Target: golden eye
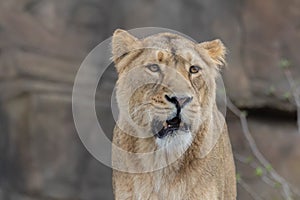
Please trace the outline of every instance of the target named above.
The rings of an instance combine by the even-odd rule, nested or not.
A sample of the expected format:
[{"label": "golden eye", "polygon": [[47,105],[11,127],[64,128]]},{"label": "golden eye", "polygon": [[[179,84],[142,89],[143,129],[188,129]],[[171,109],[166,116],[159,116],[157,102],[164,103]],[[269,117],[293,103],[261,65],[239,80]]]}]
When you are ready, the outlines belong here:
[{"label": "golden eye", "polygon": [[194,65],[192,65],[189,70],[190,73],[194,74],[199,72],[202,68],[198,66]]},{"label": "golden eye", "polygon": [[160,70],[159,66],[156,64],[151,64],[146,66],[150,71],[155,72],[159,72]]}]

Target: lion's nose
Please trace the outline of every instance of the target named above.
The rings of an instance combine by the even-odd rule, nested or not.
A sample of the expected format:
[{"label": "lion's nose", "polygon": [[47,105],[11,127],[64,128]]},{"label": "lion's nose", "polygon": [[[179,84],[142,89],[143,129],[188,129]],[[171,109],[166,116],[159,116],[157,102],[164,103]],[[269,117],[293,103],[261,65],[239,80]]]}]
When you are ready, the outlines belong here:
[{"label": "lion's nose", "polygon": [[165,95],[165,97],[167,100],[168,101],[174,104],[175,104],[176,108],[177,107],[183,108],[184,106],[192,101],[193,97],[185,96],[173,96],[171,97],[167,95]]}]

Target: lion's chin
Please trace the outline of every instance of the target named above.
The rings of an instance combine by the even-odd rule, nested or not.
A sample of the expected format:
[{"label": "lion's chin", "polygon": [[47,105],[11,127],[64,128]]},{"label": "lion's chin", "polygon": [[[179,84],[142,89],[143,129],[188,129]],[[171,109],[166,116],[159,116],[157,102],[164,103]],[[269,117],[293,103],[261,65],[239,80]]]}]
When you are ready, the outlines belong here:
[{"label": "lion's chin", "polygon": [[157,137],[156,136],[155,142],[159,149],[165,150],[169,159],[174,157],[175,155],[176,159],[180,158],[189,147],[191,144],[193,140],[193,137],[190,131],[185,131],[177,130],[175,131],[174,131],[170,134],[168,134],[161,138]]}]

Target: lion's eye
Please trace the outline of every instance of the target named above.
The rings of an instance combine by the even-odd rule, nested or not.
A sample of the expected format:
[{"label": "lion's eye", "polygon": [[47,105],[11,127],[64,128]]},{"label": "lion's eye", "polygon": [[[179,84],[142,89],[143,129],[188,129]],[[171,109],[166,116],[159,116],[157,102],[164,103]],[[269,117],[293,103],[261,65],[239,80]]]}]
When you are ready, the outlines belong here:
[{"label": "lion's eye", "polygon": [[160,69],[158,65],[156,64],[151,64],[146,66],[149,70],[153,72],[157,72],[161,70]]},{"label": "lion's eye", "polygon": [[190,73],[194,74],[199,72],[202,68],[198,66],[194,65],[192,65],[189,70]]}]

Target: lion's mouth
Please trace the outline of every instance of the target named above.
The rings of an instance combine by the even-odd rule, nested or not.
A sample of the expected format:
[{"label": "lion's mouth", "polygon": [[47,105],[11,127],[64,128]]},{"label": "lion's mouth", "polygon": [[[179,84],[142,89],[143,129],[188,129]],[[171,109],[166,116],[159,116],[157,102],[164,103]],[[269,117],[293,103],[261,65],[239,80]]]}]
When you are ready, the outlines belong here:
[{"label": "lion's mouth", "polygon": [[167,135],[171,135],[176,131],[180,130],[181,131],[187,132],[189,130],[189,126],[181,121],[180,117],[177,116],[173,118],[164,122],[163,123],[158,121],[154,120],[155,125],[153,126],[156,126],[155,137],[159,138],[163,138],[167,136]]}]

